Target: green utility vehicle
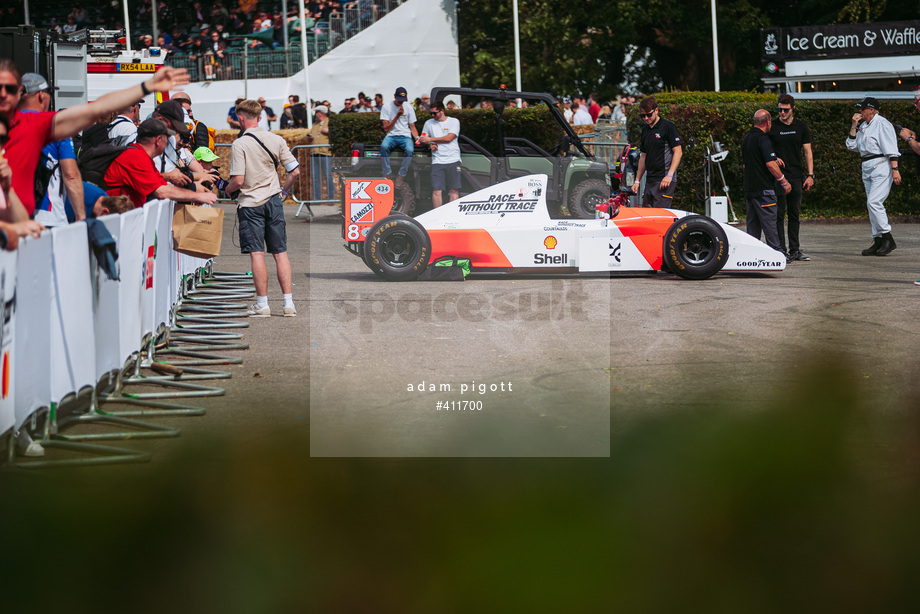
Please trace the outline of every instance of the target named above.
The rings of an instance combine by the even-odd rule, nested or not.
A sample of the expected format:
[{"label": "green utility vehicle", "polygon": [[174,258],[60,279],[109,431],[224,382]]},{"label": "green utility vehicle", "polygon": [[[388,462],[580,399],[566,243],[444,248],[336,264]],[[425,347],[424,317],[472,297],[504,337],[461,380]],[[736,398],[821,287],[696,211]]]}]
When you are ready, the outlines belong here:
[{"label": "green utility vehicle", "polygon": [[[532,174],[548,175],[547,202],[551,217],[595,218],[595,204],[609,199],[611,192],[611,171],[606,163],[598,161],[584,146],[557,106],[554,97],[546,93],[520,92],[504,90],[436,87],[430,93],[431,101],[442,101],[447,97],[459,96],[464,105],[478,100],[494,111],[496,143],[478,143],[464,133],[462,123],[459,139],[462,162],[460,196],[465,195],[516,177]],[[558,142],[547,151],[527,137],[506,135],[504,115],[509,102],[517,99],[526,100],[529,105],[546,104],[554,133],[558,133]],[[426,146],[416,146],[405,187],[397,184],[394,210],[407,214],[420,213],[431,209],[430,152]],[[380,147],[356,143],[352,147],[352,157],[343,165],[337,166],[335,170],[345,177],[381,177]],[[395,150],[391,156],[391,166],[394,171],[399,168],[401,152]]]}]

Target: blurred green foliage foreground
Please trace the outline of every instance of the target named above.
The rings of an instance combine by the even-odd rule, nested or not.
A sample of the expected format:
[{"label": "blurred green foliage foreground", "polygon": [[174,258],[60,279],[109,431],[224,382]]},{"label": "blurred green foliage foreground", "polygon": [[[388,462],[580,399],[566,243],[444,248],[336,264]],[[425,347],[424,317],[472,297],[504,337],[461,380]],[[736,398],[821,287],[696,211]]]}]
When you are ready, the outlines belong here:
[{"label": "blurred green foliage foreground", "polygon": [[846,368],[832,367],[809,374],[807,387],[783,391],[752,413],[708,406],[704,400],[673,415],[622,427],[613,406],[611,459],[421,460],[356,460],[310,459],[305,441],[216,442],[188,451],[160,467],[130,467],[113,472],[55,473],[52,481],[7,474],[0,478],[4,612],[340,612],[407,613],[472,612],[920,612],[920,450],[916,398],[905,412],[877,416]]}]

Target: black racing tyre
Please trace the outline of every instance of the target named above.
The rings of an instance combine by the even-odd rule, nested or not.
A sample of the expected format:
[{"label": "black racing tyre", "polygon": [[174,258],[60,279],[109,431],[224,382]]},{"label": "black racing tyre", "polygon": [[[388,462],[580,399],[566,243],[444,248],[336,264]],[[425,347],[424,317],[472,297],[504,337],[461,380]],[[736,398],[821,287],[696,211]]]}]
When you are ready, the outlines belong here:
[{"label": "black racing tyre", "polygon": [[408,183],[404,183],[404,185],[394,190],[394,202],[392,210],[393,213],[402,213],[406,215],[411,216],[415,210],[416,200],[411,188]]},{"label": "black racing tyre", "polygon": [[382,219],[371,228],[364,242],[364,261],[377,276],[389,281],[404,281],[415,280],[427,268],[431,253],[431,242],[427,232],[422,225],[410,217],[403,215],[392,215]]},{"label": "black racing tyre", "polygon": [[606,184],[603,180],[595,179],[588,179],[578,184],[571,190],[569,198],[568,207],[570,213],[572,217],[583,219],[594,219],[596,216],[596,205],[600,202],[606,202],[610,196],[610,186]]},{"label": "black racing tyre", "polygon": [[698,215],[689,215],[675,221],[665,235],[663,244],[664,265],[672,272],[685,279],[694,280],[707,279],[720,271],[726,263],[728,256],[728,241],[725,233],[719,224],[710,218]]}]

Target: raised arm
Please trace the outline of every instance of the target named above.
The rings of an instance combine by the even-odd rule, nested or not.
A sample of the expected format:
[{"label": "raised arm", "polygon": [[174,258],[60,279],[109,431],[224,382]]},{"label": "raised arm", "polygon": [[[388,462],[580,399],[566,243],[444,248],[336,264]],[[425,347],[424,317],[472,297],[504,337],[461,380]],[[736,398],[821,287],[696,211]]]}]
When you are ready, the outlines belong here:
[{"label": "raised arm", "polygon": [[65,109],[55,114],[52,129],[52,137],[55,141],[71,137],[92,124],[100,117],[127,107],[151,93],[158,92],[166,92],[176,87],[189,83],[190,79],[187,70],[163,66],[150,78],[138,85],[104,95],[91,104],[81,105]]}]

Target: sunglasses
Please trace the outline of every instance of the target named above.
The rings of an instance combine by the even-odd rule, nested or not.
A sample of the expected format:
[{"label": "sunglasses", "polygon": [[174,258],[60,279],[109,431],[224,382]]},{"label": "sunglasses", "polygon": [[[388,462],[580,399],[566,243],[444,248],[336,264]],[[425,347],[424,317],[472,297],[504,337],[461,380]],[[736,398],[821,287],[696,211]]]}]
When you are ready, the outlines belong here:
[{"label": "sunglasses", "polygon": [[640,113],[637,115],[641,118],[650,118],[654,114],[654,110],[653,112],[647,113]]},{"label": "sunglasses", "polygon": [[16,84],[1,84],[0,88],[4,89],[8,95],[14,95],[20,91],[21,86]]},{"label": "sunglasses", "polygon": [[792,108],[788,108],[778,107],[778,112],[781,113],[791,112],[792,110]]}]

